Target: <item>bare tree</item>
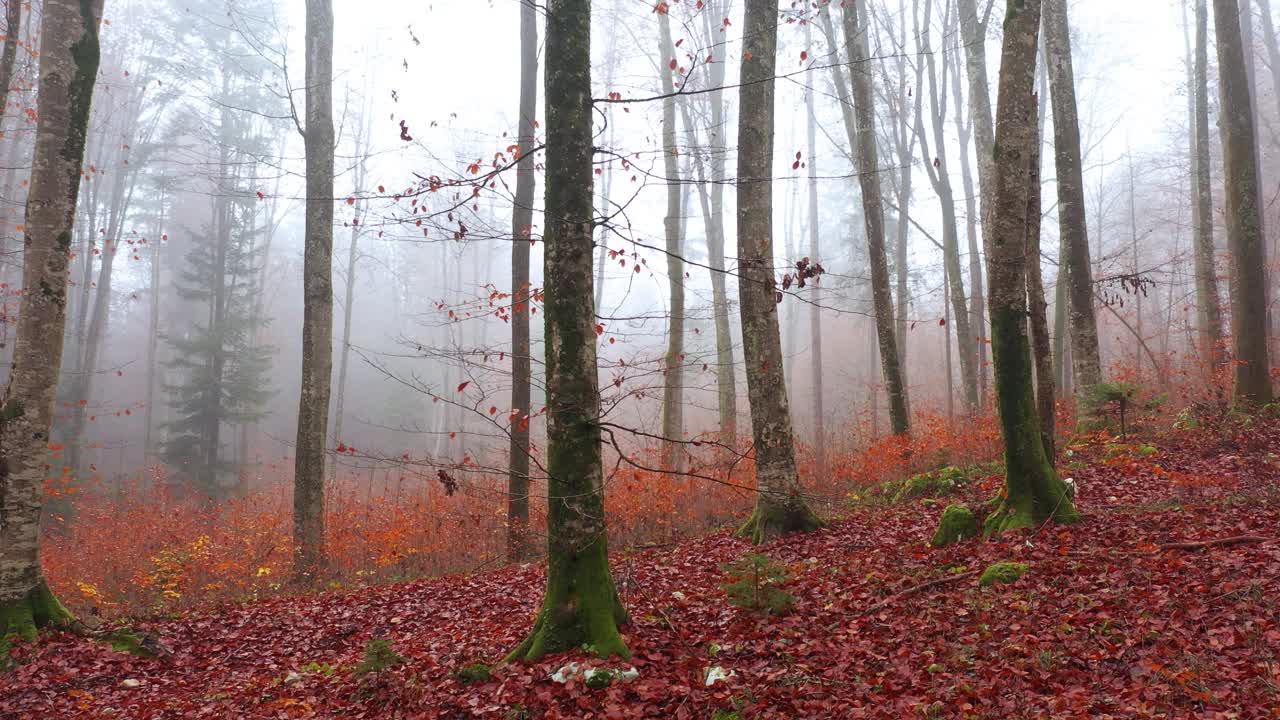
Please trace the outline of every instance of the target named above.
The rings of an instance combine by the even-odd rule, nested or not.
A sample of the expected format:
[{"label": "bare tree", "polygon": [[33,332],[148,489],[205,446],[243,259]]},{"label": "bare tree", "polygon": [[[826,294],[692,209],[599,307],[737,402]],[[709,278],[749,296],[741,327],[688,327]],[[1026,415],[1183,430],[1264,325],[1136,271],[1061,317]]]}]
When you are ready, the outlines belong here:
[{"label": "bare tree", "polygon": [[1254,121],[1240,28],[1239,7],[1236,0],[1213,0],[1220,87],[1228,243],[1232,258],[1231,317],[1235,375],[1235,398],[1241,402],[1261,405],[1271,402],[1273,397],[1268,360],[1265,246],[1261,231]]},{"label": "bare tree", "polygon": [[1036,132],[1036,101],[1033,90],[1041,9],[1040,0],[1009,3],[1004,25],[995,143],[1001,150],[992,167],[993,198],[991,243],[988,249],[989,298],[997,403],[1005,451],[1006,471],[1005,492],[999,508],[985,522],[989,535],[1013,528],[1035,527],[1051,519],[1066,523],[1078,518],[1064,484],[1057,476],[1047,458],[1036,408],[1031,351],[1027,328],[1026,252],[1031,168]]},{"label": "bare tree", "polygon": [[305,46],[305,115],[306,197],[303,278],[302,376],[295,452],[294,515],[295,574],[300,581],[313,581],[324,565],[324,464],[332,366],[332,323],[333,305],[332,266],[334,158],[334,132],[332,110],[333,17],[331,0],[307,0]]},{"label": "bare tree", "polygon": [[[810,350],[811,371],[814,448],[818,478],[826,478],[828,474],[824,404],[822,332],[821,323],[821,298],[820,278],[815,278],[809,290]],[[815,90],[809,89],[806,94],[807,134],[809,256],[815,263],[821,256],[819,221],[818,178],[818,162],[816,144],[816,129]],[[805,45],[812,46],[812,23],[805,22]]]},{"label": "bare tree", "polygon": [[102,11],[102,1],[44,0],[42,11],[36,142],[26,214],[23,284],[15,348],[9,380],[0,408],[0,646],[9,635],[33,639],[39,628],[66,623],[72,618],[52,594],[44,578],[39,556],[41,507],[52,418],[66,322],[67,270],[90,110],[100,58],[98,34]]},{"label": "bare tree", "polygon": [[739,297],[756,470],[757,498],[755,510],[737,532],[759,544],[787,532],[812,530],[822,525],[803,497],[796,468],[792,426],[783,369],[778,312],[779,294],[773,268],[774,247],[772,233],[772,171],[774,112],[774,83],[778,22],[778,0],[746,0],[743,52],[739,96],[737,192],[737,228],[739,263]]},{"label": "bare tree", "polygon": [[673,75],[679,67],[671,34],[669,12],[659,12],[659,72],[661,76],[662,106],[662,136],[665,180],[667,189],[667,207],[664,223],[666,258],[669,292],[667,347],[663,365],[664,385],[662,412],[662,467],[667,470],[681,471],[681,441],[683,437],[683,385],[685,304],[682,223],[682,204],[676,121],[676,102]]},{"label": "bare tree", "polygon": [[1054,115],[1054,142],[1058,195],[1058,209],[1060,241],[1067,246],[1065,276],[1069,286],[1071,354],[1077,398],[1086,398],[1102,378],[1086,222],[1086,212],[1081,162],[1081,149],[1066,0],[1044,0],[1045,53]]},{"label": "bare tree", "polygon": [[537,93],[537,10],[531,1],[520,4],[520,48],[521,58],[518,131],[515,205],[512,218],[511,276],[512,280],[512,380],[507,519],[507,554],[509,560],[519,560],[533,555],[534,548],[528,533],[530,479],[530,439],[532,370],[530,335],[530,246],[535,188],[534,162],[535,120]]},{"label": "bare tree", "polygon": [[530,634],[506,659],[535,661],[545,655],[589,644],[598,656],[630,655],[617,628],[627,620],[609,571],[603,497],[600,409],[593,296],[593,215],[592,114],[590,56],[591,0],[552,0],[547,4],[545,40],[546,162],[544,286],[548,423],[547,472],[547,519],[548,549],[546,591]]}]

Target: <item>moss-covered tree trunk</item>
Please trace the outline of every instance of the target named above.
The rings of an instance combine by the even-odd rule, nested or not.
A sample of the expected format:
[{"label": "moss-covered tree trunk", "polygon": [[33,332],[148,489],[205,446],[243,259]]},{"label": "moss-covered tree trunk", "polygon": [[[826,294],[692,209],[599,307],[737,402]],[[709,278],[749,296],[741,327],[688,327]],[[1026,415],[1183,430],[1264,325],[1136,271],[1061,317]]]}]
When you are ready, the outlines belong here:
[{"label": "moss-covered tree trunk", "polygon": [[303,276],[304,312],[302,328],[302,375],[295,453],[293,518],[296,578],[310,582],[325,565],[324,542],[324,463],[332,369],[332,323],[333,307],[332,266],[334,157],[334,131],[332,109],[333,14],[330,0],[306,0],[305,65],[306,90],[305,116],[306,195]]},{"label": "moss-covered tree trunk", "polygon": [[1236,0],[1213,0],[1219,73],[1228,244],[1232,261],[1231,304],[1231,326],[1233,343],[1236,401],[1248,404],[1266,404],[1273,400],[1267,344],[1266,252],[1261,226],[1254,122],[1240,26],[1239,6]]},{"label": "moss-covered tree trunk", "polygon": [[71,617],[51,593],[43,576],[39,558],[39,537],[42,489],[48,472],[47,455],[66,319],[68,261],[89,115],[100,56],[98,30],[102,9],[102,0],[44,0],[41,27],[42,44],[39,76],[37,132],[27,204],[22,296],[11,373],[0,407],[0,645],[9,635],[32,637],[37,629],[67,622]]},{"label": "moss-covered tree trunk", "polygon": [[551,0],[547,9],[545,49],[546,157],[544,288],[548,423],[547,470],[547,578],[544,598],[529,636],[509,654],[507,660],[535,660],[545,655],[585,645],[601,656],[629,654],[617,627],[627,619],[615,591],[608,564],[603,497],[603,478],[592,267],[593,247],[593,191],[590,50],[590,0]]},{"label": "moss-covered tree trunk", "polygon": [[673,76],[678,70],[668,66],[676,57],[670,29],[669,13],[659,13],[659,67],[662,93],[666,96],[662,103],[662,136],[665,178],[667,187],[667,209],[664,221],[666,260],[669,289],[667,347],[664,363],[664,387],[662,413],[662,468],[677,473],[682,470],[683,447],[680,442],[683,437],[683,386],[685,303],[682,222],[683,213],[679,164],[679,150],[676,143],[676,102]]},{"label": "moss-covered tree trunk", "polygon": [[507,554],[509,560],[517,561],[532,556],[534,548],[529,536],[530,440],[532,371],[530,333],[531,315],[529,311],[531,239],[535,190],[535,161],[533,156],[537,91],[537,11],[532,3],[524,3],[520,10],[520,42],[521,70],[519,104],[518,149],[515,202],[512,218],[511,276],[512,280],[512,377],[507,520]]},{"label": "moss-covered tree trunk", "polygon": [[849,54],[853,111],[856,121],[856,139],[854,151],[860,184],[875,317],[881,361],[889,407],[891,428],[894,435],[903,435],[910,431],[908,392],[903,376],[894,329],[894,310],[885,250],[884,220],[878,159],[873,84],[873,65],[869,56],[866,21],[860,18],[858,4],[848,3],[844,6],[843,27]]},{"label": "moss-covered tree trunk", "polygon": [[760,544],[782,533],[811,530],[822,525],[803,497],[795,464],[792,424],[784,378],[778,312],[778,291],[773,269],[772,206],[772,180],[774,92],[778,14],[778,0],[747,0],[745,9],[743,58],[739,96],[737,191],[737,231],[739,250],[739,296],[758,491],[755,510],[738,532]]},{"label": "moss-covered tree trunk", "polygon": [[1071,350],[1076,397],[1085,399],[1102,378],[1096,319],[1094,307],[1081,159],[1081,148],[1066,0],[1044,0],[1045,54],[1048,70],[1054,121],[1054,142],[1058,192],[1058,211],[1061,242],[1067,246],[1065,276],[1069,286],[1069,311]]},{"label": "moss-covered tree trunk", "polygon": [[995,533],[1012,528],[1033,527],[1051,519],[1066,523],[1078,518],[1066,489],[1047,459],[1036,408],[1027,318],[1026,253],[1031,158],[1036,140],[1036,99],[1033,93],[1037,42],[1041,7],[1040,0],[1010,0],[1005,21],[993,155],[993,225],[988,255],[989,297],[997,404],[1005,449],[1006,479],[1001,505],[986,521],[986,532]]}]

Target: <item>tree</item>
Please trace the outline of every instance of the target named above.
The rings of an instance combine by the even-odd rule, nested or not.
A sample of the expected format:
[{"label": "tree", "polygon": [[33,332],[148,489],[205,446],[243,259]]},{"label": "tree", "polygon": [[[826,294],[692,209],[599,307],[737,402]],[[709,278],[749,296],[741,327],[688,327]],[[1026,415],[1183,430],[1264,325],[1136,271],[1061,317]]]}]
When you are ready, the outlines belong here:
[{"label": "tree", "polygon": [[1193,67],[1193,154],[1192,165],[1193,203],[1193,258],[1201,358],[1216,367],[1224,361],[1221,310],[1215,263],[1215,248],[1213,234],[1213,206],[1210,159],[1208,92],[1208,19],[1207,0],[1195,0],[1195,45]]},{"label": "tree", "polygon": [[1044,446],[1044,452],[1050,464],[1054,463],[1056,454],[1055,425],[1055,394],[1046,300],[1042,275],[1041,238],[1042,189],[1041,182],[1041,154],[1042,140],[1039,109],[1037,115],[1037,129],[1029,160],[1028,200],[1025,247],[1026,277],[1026,289],[1035,380],[1035,398],[1040,431]]},{"label": "tree", "polygon": [[894,329],[894,311],[885,250],[884,218],[876,141],[875,112],[873,101],[873,82],[867,39],[868,27],[860,19],[858,6],[852,2],[844,6],[843,25],[849,54],[853,109],[856,121],[856,139],[854,149],[862,196],[863,213],[871,277],[873,300],[880,354],[889,405],[892,432],[896,435],[908,434],[910,425],[908,393],[903,376]]},{"label": "tree", "polygon": [[1235,397],[1240,403],[1261,405],[1271,402],[1273,397],[1267,344],[1266,261],[1265,242],[1261,232],[1254,121],[1240,28],[1239,8],[1236,0],[1213,0],[1221,105],[1228,246],[1232,257],[1231,325],[1234,355]]},{"label": "tree", "polygon": [[986,531],[991,535],[1007,529],[1035,527],[1051,519],[1068,523],[1078,518],[1064,483],[1057,476],[1046,455],[1037,415],[1027,326],[1026,253],[1031,165],[1036,134],[1036,101],[1033,91],[1041,1],[1009,2],[1004,27],[994,146],[999,149],[992,167],[993,195],[991,244],[988,250],[989,301],[997,403],[1004,446],[1006,481],[1001,505],[986,521]]},{"label": "tree", "polygon": [[[826,444],[823,373],[820,278],[814,278],[810,291],[810,355],[813,396],[814,449],[816,456],[817,477],[826,478],[828,471]],[[815,91],[811,88],[805,93],[807,122],[808,208],[809,257],[816,262],[820,256],[820,241],[818,187],[818,162],[816,142],[816,125]],[[812,47],[812,23],[805,22],[805,46]]]},{"label": "tree", "polygon": [[39,559],[41,500],[48,469],[47,458],[66,318],[68,262],[90,110],[100,58],[99,31],[102,1],[45,0],[42,9],[37,131],[27,206],[22,296],[11,373],[0,406],[0,644],[9,636],[34,638],[37,629],[67,623],[71,618],[47,586]]},{"label": "tree", "polygon": [[[957,218],[955,212],[955,200],[950,178],[945,131],[946,101],[945,88],[939,89],[937,64],[930,44],[931,2],[926,0],[924,10],[925,23],[921,27],[916,16],[916,33],[919,50],[926,63],[932,111],[931,115],[934,144],[932,162],[928,134],[923,131],[922,103],[916,105],[916,123],[921,127],[918,135],[926,172],[940,202],[942,217],[944,264],[944,283],[947,287],[949,298],[944,298],[944,303],[950,301],[954,314],[962,380],[968,412],[972,415],[979,410],[979,396],[977,342],[965,294],[960,260]],[[943,85],[948,68],[947,56],[943,53]],[[952,28],[944,24],[944,35],[950,34]]]},{"label": "tree", "polygon": [[506,657],[510,660],[536,660],[548,654],[588,645],[599,656],[630,656],[617,627],[628,618],[618,598],[609,569],[603,499],[603,474],[595,322],[592,292],[593,217],[592,116],[590,55],[591,0],[551,0],[546,8],[545,77],[546,159],[544,282],[543,310],[546,340],[547,405],[547,572],[544,598],[528,637]]},{"label": "tree", "polygon": [[664,385],[662,412],[662,433],[663,437],[662,462],[663,470],[681,471],[683,427],[683,385],[685,305],[682,224],[682,204],[678,157],[675,89],[672,75],[678,71],[667,62],[676,62],[670,28],[669,11],[658,12],[659,36],[659,72],[661,76],[662,106],[662,136],[665,180],[667,187],[667,208],[664,220],[665,249],[669,290],[668,343],[663,365]]},{"label": "tree", "polygon": [[294,484],[294,516],[295,574],[302,579],[313,579],[324,566],[324,462],[332,367],[332,326],[333,304],[332,269],[334,159],[334,136],[332,106],[333,17],[331,0],[307,0],[305,44],[305,115],[306,197],[303,278],[302,376],[295,455]]},{"label": "tree", "polygon": [[1054,142],[1058,195],[1059,241],[1065,245],[1066,266],[1064,270],[1069,289],[1071,354],[1076,396],[1084,401],[1102,378],[1087,231],[1079,127],[1066,0],[1044,0],[1044,37],[1054,121]]},{"label": "tree", "polygon": [[5,31],[3,49],[0,53],[0,120],[2,120],[7,108],[7,100],[16,62],[16,57],[21,25],[21,11],[23,3],[16,0],[11,0],[6,3],[5,18]]},{"label": "tree", "polygon": [[529,557],[534,549],[528,536],[529,506],[530,437],[532,368],[530,338],[530,240],[532,231],[535,182],[533,155],[537,90],[537,11],[532,2],[521,3],[520,18],[520,48],[521,58],[515,204],[512,217],[511,275],[512,279],[512,386],[511,403],[513,418],[510,429],[507,523],[507,556],[514,561]]},{"label": "tree", "polygon": [[787,532],[812,530],[822,525],[803,497],[796,468],[792,426],[783,369],[778,310],[780,296],[773,270],[772,205],[772,169],[774,114],[774,83],[778,22],[778,0],[747,0],[745,6],[744,39],[739,96],[737,187],[737,228],[739,263],[739,298],[756,470],[757,494],[755,510],[737,532],[760,544]]}]

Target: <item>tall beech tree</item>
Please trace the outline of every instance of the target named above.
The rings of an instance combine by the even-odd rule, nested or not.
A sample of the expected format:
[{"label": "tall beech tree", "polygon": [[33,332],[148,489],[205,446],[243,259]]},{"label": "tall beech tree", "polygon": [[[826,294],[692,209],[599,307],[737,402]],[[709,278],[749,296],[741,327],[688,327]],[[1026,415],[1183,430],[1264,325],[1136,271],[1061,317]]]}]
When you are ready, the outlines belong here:
[{"label": "tall beech tree", "polygon": [[683,386],[685,303],[682,222],[683,215],[677,137],[676,103],[673,75],[678,70],[668,66],[675,58],[668,11],[658,12],[659,36],[659,72],[661,76],[662,106],[662,136],[665,178],[667,189],[667,208],[664,220],[665,249],[669,289],[667,348],[663,364],[664,388],[662,411],[662,465],[664,469],[678,472],[681,468],[683,425]]},{"label": "tall beech tree", "polygon": [[1066,0],[1044,0],[1044,38],[1054,124],[1054,142],[1057,179],[1060,241],[1065,245],[1065,276],[1069,285],[1069,312],[1071,348],[1075,392],[1078,398],[1086,398],[1102,378],[1096,317],[1093,302],[1093,290],[1081,158],[1081,148]]},{"label": "tall beech tree", "polygon": [[332,272],[334,157],[334,132],[332,102],[333,16],[331,0],[306,0],[305,62],[305,127],[303,131],[306,161],[306,194],[303,280],[302,375],[295,454],[293,539],[295,547],[295,574],[302,580],[312,579],[324,566],[324,464],[332,368],[333,283]]},{"label": "tall beech tree", "polygon": [[[809,290],[810,350],[810,367],[813,395],[811,400],[813,415],[813,441],[818,478],[826,478],[828,473],[824,403],[822,331],[821,322],[821,295],[820,278],[814,278]],[[809,89],[806,93],[806,130],[808,173],[808,217],[809,257],[816,262],[820,256],[819,200],[818,195],[818,161],[816,139],[817,120],[816,113],[815,90]],[[812,23],[806,22],[805,27],[805,41],[807,47],[812,47]]]},{"label": "tall beech tree", "polygon": [[531,556],[535,549],[528,535],[529,513],[530,438],[532,371],[530,333],[531,315],[529,311],[531,242],[535,185],[534,163],[535,121],[537,94],[537,10],[532,2],[521,3],[520,18],[520,78],[515,205],[512,217],[512,239],[511,262],[512,294],[511,330],[512,336],[512,375],[511,406],[514,417],[510,429],[507,523],[507,555],[510,560],[519,560]]},{"label": "tall beech tree", "polygon": [[1211,182],[1208,93],[1208,19],[1207,0],[1195,0],[1195,44],[1193,68],[1193,159],[1192,163],[1193,183],[1193,259],[1201,358],[1218,367],[1225,359],[1220,297],[1215,266],[1215,249],[1213,231],[1213,202]]},{"label": "tall beech tree", "polygon": [[[48,456],[54,401],[63,347],[67,299],[67,271],[90,111],[100,58],[99,31],[103,0],[45,0],[42,9],[36,140],[25,217],[23,287],[11,373],[0,406],[0,647],[10,635],[33,639],[38,629],[66,623],[72,618],[49,589],[39,560],[40,520],[44,481],[49,473]],[[0,652],[0,664],[8,661],[7,652]]]},{"label": "tall beech tree", "polygon": [[590,50],[591,0],[550,0],[546,8],[545,71],[546,157],[544,287],[543,304],[546,344],[547,402],[547,567],[545,595],[529,636],[507,656],[508,660],[536,660],[547,654],[584,646],[601,656],[630,654],[617,628],[627,620],[609,571],[603,497],[603,472],[592,269],[593,251],[593,160]]},{"label": "tall beech tree", "polygon": [[862,197],[863,215],[871,277],[873,301],[880,354],[889,407],[891,430],[896,435],[906,434],[910,430],[908,393],[898,356],[898,347],[894,329],[894,310],[885,250],[884,217],[878,158],[872,70],[867,37],[869,26],[856,3],[846,3],[843,13],[843,25],[849,56],[853,111],[856,122],[856,140],[854,150]]},{"label": "tall beech tree", "polygon": [[[759,544],[788,532],[812,530],[822,525],[802,495],[796,463],[791,418],[784,376],[778,313],[779,293],[773,267],[774,248],[772,232],[772,170],[774,123],[774,82],[778,25],[778,0],[746,0],[745,7],[743,55],[739,94],[737,189],[737,228],[739,263],[739,298],[756,471],[757,499],[754,511],[737,532]],[[887,325],[892,336],[892,316]]]},{"label": "tall beech tree", "polygon": [[1265,242],[1261,230],[1254,118],[1241,34],[1239,8],[1237,0],[1213,0],[1218,59],[1228,244],[1232,260],[1231,325],[1234,356],[1235,399],[1244,404],[1266,404],[1273,400],[1267,342],[1267,280]]},{"label": "tall beech tree", "polygon": [[1006,468],[1005,490],[1000,506],[986,521],[986,533],[995,534],[1007,529],[1035,527],[1051,519],[1067,523],[1079,519],[1063,482],[1058,478],[1046,454],[1037,412],[1028,329],[1026,246],[1032,159],[1035,155],[1037,107],[1033,89],[1041,8],[1040,0],[1009,0],[1005,21],[999,81],[994,147],[1000,148],[992,167],[993,201],[991,243],[988,249],[989,303],[997,405],[1003,439]]}]

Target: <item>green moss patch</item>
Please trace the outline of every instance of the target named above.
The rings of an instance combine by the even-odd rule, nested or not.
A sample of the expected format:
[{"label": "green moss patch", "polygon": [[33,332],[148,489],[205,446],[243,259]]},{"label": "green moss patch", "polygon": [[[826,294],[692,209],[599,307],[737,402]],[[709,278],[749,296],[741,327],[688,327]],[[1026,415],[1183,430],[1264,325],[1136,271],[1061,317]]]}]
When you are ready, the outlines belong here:
[{"label": "green moss patch", "polygon": [[1014,582],[1029,570],[1028,566],[1024,563],[1012,562],[998,562],[988,567],[981,575],[979,579],[979,585],[985,587],[998,583],[1007,584]]},{"label": "green moss patch", "polygon": [[960,542],[975,537],[979,534],[978,524],[974,513],[966,507],[957,505],[950,505],[942,513],[937,530],[930,542],[934,547],[941,547]]}]

